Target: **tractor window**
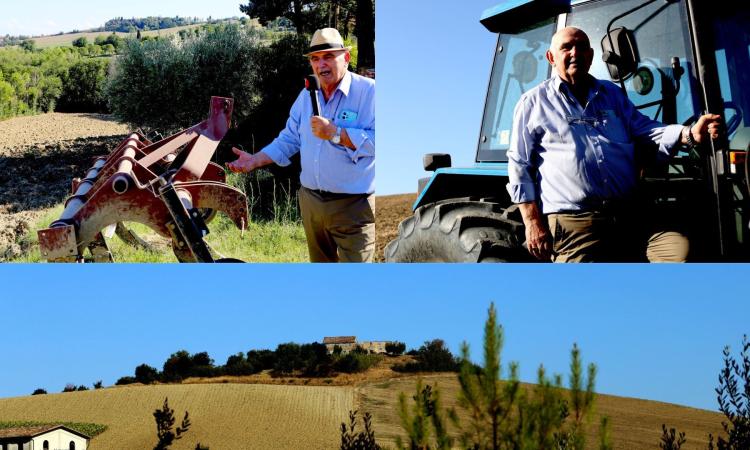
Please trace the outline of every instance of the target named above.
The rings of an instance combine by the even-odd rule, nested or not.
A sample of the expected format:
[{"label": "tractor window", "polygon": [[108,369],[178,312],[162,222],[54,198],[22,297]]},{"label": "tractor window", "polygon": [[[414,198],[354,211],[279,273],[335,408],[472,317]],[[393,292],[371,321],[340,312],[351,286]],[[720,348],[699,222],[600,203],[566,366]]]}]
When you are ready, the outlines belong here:
[{"label": "tractor window", "polygon": [[[636,44],[637,68],[635,72],[625,77],[624,84],[629,98],[644,115],[668,124],[689,122],[700,114],[697,83],[693,75],[694,67],[686,16],[682,2],[654,2],[615,21],[610,30],[623,27],[633,31]],[[607,66],[602,59],[602,40],[606,35],[608,23],[615,17],[643,4],[643,0],[624,0],[615,2],[595,2],[577,7],[568,17],[567,25],[582,29],[589,37],[595,54],[590,73],[598,79],[611,80]]]},{"label": "tractor window", "polygon": [[717,16],[713,23],[713,31],[716,46],[715,55],[721,94],[724,104],[724,116],[730,140],[736,133],[741,127],[750,127],[750,92],[747,88],[750,84],[750,31],[750,10],[745,6],[741,7],[735,4],[732,6],[726,5],[717,10]]},{"label": "tractor window", "polygon": [[509,144],[514,109],[522,94],[549,77],[550,66],[544,57],[555,28],[554,20],[550,20],[518,35],[500,35],[498,41],[485,107],[476,160],[480,162],[507,161],[506,154]]}]

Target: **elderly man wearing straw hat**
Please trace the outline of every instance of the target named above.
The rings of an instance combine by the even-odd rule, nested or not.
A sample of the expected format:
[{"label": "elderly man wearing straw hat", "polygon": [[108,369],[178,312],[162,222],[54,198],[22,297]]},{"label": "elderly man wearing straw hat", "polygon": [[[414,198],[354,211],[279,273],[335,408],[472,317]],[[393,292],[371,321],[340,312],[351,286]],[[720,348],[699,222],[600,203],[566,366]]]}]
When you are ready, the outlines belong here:
[{"label": "elderly man wearing straw hat", "polygon": [[289,165],[291,156],[300,151],[301,165],[299,200],[311,262],[371,262],[374,254],[375,229],[374,220],[375,119],[375,81],[349,72],[350,48],[345,46],[339,32],[333,28],[324,28],[316,31],[313,35],[307,57],[321,88],[317,96],[320,107],[320,115],[314,115],[311,96],[303,89],[292,106],[286,126],[274,141],[257,153],[251,154],[232,148],[238,158],[226,165],[234,172],[249,172],[257,168],[274,163],[281,166]]}]

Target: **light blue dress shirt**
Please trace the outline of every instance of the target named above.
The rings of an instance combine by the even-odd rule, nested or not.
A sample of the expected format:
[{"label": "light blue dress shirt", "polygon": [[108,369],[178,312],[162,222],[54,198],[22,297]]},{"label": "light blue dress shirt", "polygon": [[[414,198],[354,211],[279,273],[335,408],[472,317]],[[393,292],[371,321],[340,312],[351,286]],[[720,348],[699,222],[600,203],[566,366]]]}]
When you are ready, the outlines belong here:
[{"label": "light blue dress shirt", "polygon": [[312,132],[310,122],[313,113],[309,92],[303,89],[292,106],[286,125],[277,138],[261,151],[271,158],[278,165],[285,166],[290,164],[290,159],[295,153],[300,152],[302,170],[300,176],[301,184],[309,189],[348,194],[370,194],[374,192],[375,158],[375,82],[371,79],[347,72],[329,100],[325,101],[322,92],[318,92],[321,114],[346,131],[356,150],[316,137]]},{"label": "light blue dress shirt", "polygon": [[658,159],[665,160],[671,156],[680,137],[682,125],[666,125],[642,115],[617,86],[611,82],[598,80],[592,77],[586,105],[582,106],[559,76],[555,75],[524,94],[515,108],[510,146],[507,153],[509,160],[509,181],[507,189],[514,203],[541,201],[543,213],[593,210],[609,200],[627,199],[634,191],[638,177],[635,159],[636,143],[658,144]]}]

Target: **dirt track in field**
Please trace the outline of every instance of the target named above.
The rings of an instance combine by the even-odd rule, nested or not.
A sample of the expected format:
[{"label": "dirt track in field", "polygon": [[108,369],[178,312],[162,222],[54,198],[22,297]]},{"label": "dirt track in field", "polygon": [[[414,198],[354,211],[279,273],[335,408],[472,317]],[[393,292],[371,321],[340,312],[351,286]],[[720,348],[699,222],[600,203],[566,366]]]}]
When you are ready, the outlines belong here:
[{"label": "dirt track in field", "polygon": [[376,262],[384,262],[384,250],[386,245],[397,236],[399,223],[406,218],[412,215],[411,207],[417,197],[416,193],[412,194],[402,194],[376,197]]},{"label": "dirt track in field", "polygon": [[75,177],[83,177],[96,156],[105,155],[120,142],[128,131],[127,127],[112,120],[109,116],[97,114],[73,114],[51,113],[42,115],[16,118],[0,122],[0,261],[8,260],[20,255],[26,250],[22,238],[48,209],[58,203],[69,194],[71,180]]}]

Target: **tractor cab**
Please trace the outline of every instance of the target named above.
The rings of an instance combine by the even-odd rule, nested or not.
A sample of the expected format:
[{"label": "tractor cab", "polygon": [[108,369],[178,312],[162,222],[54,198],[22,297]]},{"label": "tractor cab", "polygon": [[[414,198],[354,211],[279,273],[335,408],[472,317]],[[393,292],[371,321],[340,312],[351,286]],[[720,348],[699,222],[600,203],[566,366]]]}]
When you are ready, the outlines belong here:
[{"label": "tractor cab", "polygon": [[507,151],[510,144],[514,108],[523,93],[551,76],[551,67],[544,57],[555,30],[568,26],[580,28],[588,35],[595,54],[590,73],[596,78],[615,82],[644,115],[667,124],[691,124],[704,113],[721,114],[726,132],[718,139],[690,151],[681,151],[667,163],[656,161],[654,149],[644,144],[637,149],[643,189],[649,202],[676,219],[690,222],[689,235],[697,258],[703,260],[750,260],[748,237],[750,191],[747,154],[750,146],[750,6],[746,2],[681,0],[508,0],[482,14],[480,21],[488,30],[498,35],[473,168],[451,168],[449,155],[433,154],[424,156],[424,167],[434,175],[420,181],[415,209],[460,198],[471,198],[495,204],[506,217],[513,207],[505,190],[507,179]]}]

